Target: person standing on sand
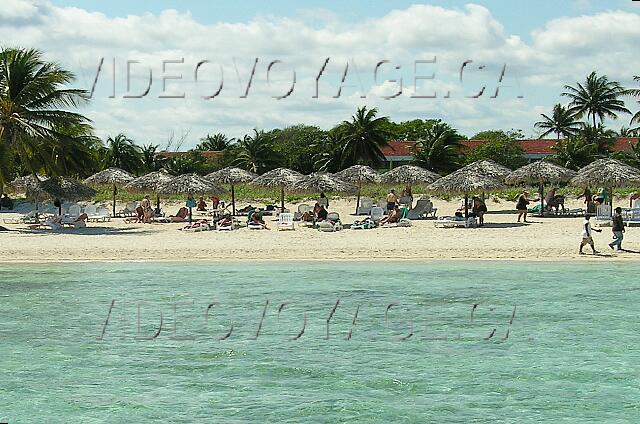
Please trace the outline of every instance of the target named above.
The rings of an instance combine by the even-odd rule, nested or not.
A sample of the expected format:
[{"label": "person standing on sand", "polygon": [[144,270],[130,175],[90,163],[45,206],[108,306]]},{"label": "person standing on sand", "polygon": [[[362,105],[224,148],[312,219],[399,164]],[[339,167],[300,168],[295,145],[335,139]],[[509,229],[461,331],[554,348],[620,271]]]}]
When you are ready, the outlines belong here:
[{"label": "person standing on sand", "polygon": [[391,189],[389,193],[386,197],[387,205],[387,211],[389,211],[393,210],[398,203],[399,198],[398,197],[395,193],[395,189]]},{"label": "person standing on sand", "polygon": [[[518,198],[516,206],[516,210],[518,211],[518,215],[517,222],[520,222],[521,218],[524,217],[524,222],[527,222],[528,204],[532,201],[528,199],[529,192],[524,191]],[[533,201],[540,200],[538,199]]]},{"label": "person standing on sand", "polygon": [[594,255],[600,252],[595,250],[594,243],[592,236],[592,231],[600,232],[603,230],[592,229],[590,224],[589,215],[585,215],[583,222],[582,239],[579,250],[579,254],[584,254],[583,247],[588,244],[591,246]]},{"label": "person standing on sand", "polygon": [[621,214],[622,210],[620,207],[616,207],[615,212],[612,219],[612,225],[613,241],[609,245],[610,248],[616,251],[624,250],[622,248],[623,233],[625,232],[624,223]]},{"label": "person standing on sand", "polygon": [[146,195],[142,201],[140,205],[142,206],[143,210],[143,223],[151,223],[151,220],[153,216],[153,210],[151,207],[150,199],[148,195]]}]

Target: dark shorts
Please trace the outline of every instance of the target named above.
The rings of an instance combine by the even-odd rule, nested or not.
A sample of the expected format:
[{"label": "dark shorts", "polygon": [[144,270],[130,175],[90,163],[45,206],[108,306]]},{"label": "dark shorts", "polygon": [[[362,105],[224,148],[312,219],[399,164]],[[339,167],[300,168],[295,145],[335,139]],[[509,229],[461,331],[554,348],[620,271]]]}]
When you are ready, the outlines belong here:
[{"label": "dark shorts", "polygon": [[394,209],[394,208],[396,204],[397,203],[392,202],[388,202],[387,205],[387,211]]}]

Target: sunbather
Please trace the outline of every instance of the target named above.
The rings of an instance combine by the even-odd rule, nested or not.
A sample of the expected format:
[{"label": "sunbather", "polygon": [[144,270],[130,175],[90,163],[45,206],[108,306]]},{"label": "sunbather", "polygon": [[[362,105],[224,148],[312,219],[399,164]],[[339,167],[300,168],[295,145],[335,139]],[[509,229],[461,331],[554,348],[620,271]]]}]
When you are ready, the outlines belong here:
[{"label": "sunbather", "polygon": [[204,197],[200,197],[197,203],[197,211],[206,211],[206,203],[203,198]]},{"label": "sunbather", "polygon": [[11,210],[13,209],[14,203],[12,199],[6,194],[8,193],[3,193],[0,199],[0,209],[5,208]]},{"label": "sunbather", "polygon": [[171,223],[172,222],[183,222],[185,221],[187,216],[188,216],[188,209],[185,207],[181,207],[175,216],[170,216]]},{"label": "sunbather", "polygon": [[144,211],[141,205],[138,205],[135,210],[136,212],[136,216],[132,217],[128,217],[124,218],[124,222],[127,223],[143,223],[144,221]]},{"label": "sunbather", "polygon": [[262,226],[263,230],[264,229],[270,230],[269,229],[266,224],[262,217],[262,215],[258,212],[254,212],[251,217],[250,225],[254,226],[258,226],[258,225]]},{"label": "sunbather", "polygon": [[315,204],[319,207],[318,208],[316,215],[316,221],[322,221],[326,220],[328,215],[328,211],[325,209],[323,205],[321,205]]},{"label": "sunbather", "polygon": [[230,214],[226,214],[218,217],[214,217],[212,220],[212,224],[216,226],[217,227],[224,227],[229,226],[233,224],[233,220]]},{"label": "sunbather", "polygon": [[396,204],[393,209],[394,210],[390,211],[388,215],[380,220],[380,225],[383,225],[387,223],[395,223],[399,222],[402,217],[402,213],[398,205]]},{"label": "sunbather", "polygon": [[154,215],[154,212],[151,206],[150,198],[147,194],[142,201],[140,205],[142,206],[143,210],[143,222],[146,223],[151,223],[151,221]]},{"label": "sunbather", "polygon": [[484,226],[484,215],[487,211],[487,207],[484,201],[477,196],[473,196],[472,201],[472,208],[471,208],[473,216],[478,218],[479,222],[479,226]]}]

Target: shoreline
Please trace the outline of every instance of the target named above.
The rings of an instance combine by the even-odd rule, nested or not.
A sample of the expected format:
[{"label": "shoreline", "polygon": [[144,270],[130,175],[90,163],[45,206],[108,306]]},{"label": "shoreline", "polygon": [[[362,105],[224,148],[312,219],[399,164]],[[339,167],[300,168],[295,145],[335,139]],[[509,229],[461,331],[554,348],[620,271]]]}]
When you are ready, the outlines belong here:
[{"label": "shoreline", "polygon": [[[529,223],[518,223],[516,214],[508,213],[513,202],[492,201],[487,205],[492,213],[485,217],[486,226],[479,228],[436,228],[431,220],[412,221],[412,227],[382,228],[325,233],[306,227],[298,227],[293,231],[278,231],[274,218],[266,218],[271,231],[255,231],[244,228],[233,231],[207,231],[191,233],[179,231],[186,223],[152,224],[126,224],[120,219],[113,219],[109,222],[89,223],[86,229],[45,230],[31,231],[23,224],[5,224],[11,231],[0,233],[0,265],[46,263],[123,263],[127,262],[184,263],[217,263],[322,262],[427,262],[448,261],[452,263],[467,262],[513,261],[534,263],[579,261],[583,263],[605,262],[615,264],[640,262],[640,229],[634,226],[627,229],[623,246],[628,252],[613,253],[607,245],[612,237],[610,228],[603,227],[601,233],[594,233],[595,246],[602,253],[593,257],[588,246],[584,255],[577,254],[581,238],[582,218],[540,218],[532,216]],[[331,201],[331,210],[339,213],[345,224],[364,217],[350,216],[356,206],[353,200]],[[439,216],[452,216],[461,202],[433,198]],[[165,211],[175,212],[182,204],[165,204]],[[290,204],[291,210],[296,210],[298,205]],[[581,207],[575,201],[570,207]],[[2,213],[7,217],[18,215]]]}]

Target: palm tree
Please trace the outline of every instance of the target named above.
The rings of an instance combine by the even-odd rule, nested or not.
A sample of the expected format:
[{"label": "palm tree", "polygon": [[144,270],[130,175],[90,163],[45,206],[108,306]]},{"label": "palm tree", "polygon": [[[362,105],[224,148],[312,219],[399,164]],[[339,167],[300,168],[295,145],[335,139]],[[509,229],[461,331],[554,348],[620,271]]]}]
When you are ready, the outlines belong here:
[{"label": "palm tree", "polygon": [[369,110],[365,107],[360,107],[350,121],[345,121],[340,125],[340,130],[345,138],[346,142],[344,146],[343,161],[343,165],[361,164],[373,166],[385,160],[381,148],[388,145],[388,117],[376,117],[378,109],[374,108]]},{"label": "palm tree", "polygon": [[601,126],[594,127],[588,124],[585,124],[576,136],[581,139],[587,144],[595,145],[595,154],[601,157],[607,157],[615,144],[616,134],[613,130],[605,128]]},{"label": "palm tree", "polygon": [[141,153],[142,167],[145,173],[157,171],[163,166],[167,159],[158,155],[158,145],[154,145],[150,143],[151,144],[143,145],[140,149]]},{"label": "palm tree", "polygon": [[314,165],[314,169],[325,172],[336,172],[342,169],[344,147],[346,144],[346,138],[339,132],[331,131],[323,138],[312,145],[312,148],[318,152],[313,156]]},{"label": "palm tree", "polygon": [[61,135],[62,142],[55,146],[51,151],[51,167],[56,174],[65,175],[72,175],[77,177],[84,178],[96,172],[100,171],[105,148],[101,140],[93,134],[93,129],[91,125],[87,124],[81,124],[77,125],[60,125],[55,127],[56,131]]},{"label": "palm tree", "polygon": [[575,116],[571,111],[560,104],[556,104],[553,108],[553,112],[551,117],[545,114],[541,114],[543,120],[535,123],[534,127],[544,130],[540,135],[539,139],[544,137],[551,133],[556,133],[558,141],[561,136],[567,137],[575,134],[581,126],[581,123],[575,120]]},{"label": "palm tree", "polygon": [[629,165],[637,168],[640,167],[640,142],[636,142],[634,145],[630,143],[629,149],[625,151],[614,152],[611,156],[615,159],[621,160]]},{"label": "palm tree", "polygon": [[235,141],[234,137],[230,139],[224,134],[222,133],[218,133],[213,135],[208,135],[201,139],[202,142],[195,147],[195,150],[208,151],[222,151]]},{"label": "palm tree", "polygon": [[587,78],[584,85],[578,82],[576,88],[565,84],[565,91],[562,95],[571,98],[570,109],[578,118],[586,115],[587,119],[592,118],[593,126],[597,126],[596,118],[599,118],[601,124],[606,116],[613,119],[617,119],[617,113],[631,113],[628,109],[624,107],[624,101],[618,98],[628,93],[618,82],[610,81],[606,75],[598,76],[594,70]]},{"label": "palm tree", "polygon": [[625,138],[632,137],[637,137],[640,132],[640,127],[636,128],[630,128],[623,126],[616,132],[616,136]]},{"label": "palm tree", "polygon": [[251,136],[246,134],[238,144],[238,150],[236,158],[233,163],[236,166],[255,173],[260,173],[275,168],[279,162],[279,158],[277,154],[273,149],[273,140],[268,134],[261,130],[254,129],[254,134]]},{"label": "palm tree", "polygon": [[571,137],[559,141],[552,148],[555,152],[551,159],[554,162],[566,168],[577,170],[592,162],[597,157],[596,154],[597,146],[586,142],[582,139],[577,137]]},{"label": "palm tree", "polygon": [[[640,97],[640,89],[629,89],[627,90],[626,90],[625,94],[630,95],[636,97]],[[629,124],[640,123],[640,110],[633,115]],[[637,82],[640,82],[640,76],[635,76],[634,75],[633,80]],[[640,129],[640,127],[639,127],[634,130],[636,130]],[[640,105],[640,100],[638,102]]]},{"label": "palm tree", "polygon": [[104,158],[104,167],[117,167],[132,173],[137,174],[141,169],[143,164],[142,159],[142,154],[140,148],[130,139],[121,133],[113,137],[108,137],[107,142],[107,147]]},{"label": "palm tree", "polygon": [[457,133],[457,131],[445,123],[439,122],[435,122],[431,127],[426,130],[422,138],[417,141],[414,147],[414,163],[429,170],[436,172],[449,172],[459,168],[463,137]]},{"label": "palm tree", "polygon": [[[52,161],[51,152],[69,139],[57,130],[62,127],[80,125],[88,123],[89,119],[82,115],[68,110],[87,102],[87,94],[85,90],[64,88],[76,77],[56,63],[43,61],[40,51],[33,49],[7,48],[0,50],[0,150],[3,158],[17,157],[23,165],[28,167],[31,172],[36,173],[35,166],[41,166],[45,172],[55,173]],[[0,192],[9,175],[6,162],[0,169]]]}]

